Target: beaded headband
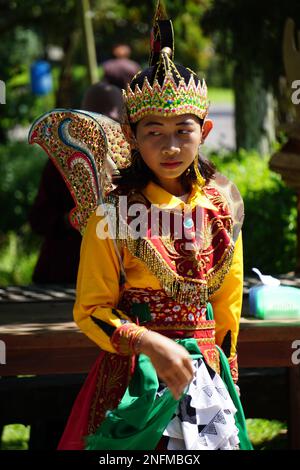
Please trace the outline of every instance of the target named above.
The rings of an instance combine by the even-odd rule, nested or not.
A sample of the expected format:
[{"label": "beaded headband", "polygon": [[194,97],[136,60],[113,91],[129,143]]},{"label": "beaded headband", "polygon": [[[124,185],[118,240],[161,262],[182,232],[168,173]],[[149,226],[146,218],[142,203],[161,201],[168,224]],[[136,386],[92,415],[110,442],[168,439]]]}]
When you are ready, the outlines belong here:
[{"label": "beaded headband", "polygon": [[[191,74],[188,85],[180,75],[175,65],[164,51],[161,52],[162,61],[168,64],[169,70],[166,71],[162,87],[155,77],[152,87],[146,76],[141,89],[137,83],[134,88],[134,92],[128,84],[126,92],[123,90],[123,95],[128,114],[129,122],[135,123],[144,117],[150,114],[165,117],[175,116],[185,114],[193,114],[197,116],[201,119],[205,118],[208,112],[209,103],[207,97],[207,89],[205,81],[196,83],[194,78],[194,74]],[[174,68],[178,74],[179,83],[177,84],[174,78]]]}]

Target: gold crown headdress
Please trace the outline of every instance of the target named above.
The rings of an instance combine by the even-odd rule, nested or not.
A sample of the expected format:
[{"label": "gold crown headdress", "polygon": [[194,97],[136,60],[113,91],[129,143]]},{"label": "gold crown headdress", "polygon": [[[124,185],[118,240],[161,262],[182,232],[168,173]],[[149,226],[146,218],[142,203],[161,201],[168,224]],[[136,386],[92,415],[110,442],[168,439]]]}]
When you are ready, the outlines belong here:
[{"label": "gold crown headdress", "polygon": [[154,24],[151,35],[151,44],[150,67],[144,71],[138,73],[123,92],[124,100],[127,110],[128,118],[130,123],[135,123],[144,117],[150,114],[166,117],[192,113],[201,119],[205,118],[208,112],[209,103],[207,97],[207,88],[204,80],[201,82],[193,71],[180,65],[175,65],[173,61],[174,55],[174,36],[172,22],[166,18],[165,12],[159,0],[154,18]]}]

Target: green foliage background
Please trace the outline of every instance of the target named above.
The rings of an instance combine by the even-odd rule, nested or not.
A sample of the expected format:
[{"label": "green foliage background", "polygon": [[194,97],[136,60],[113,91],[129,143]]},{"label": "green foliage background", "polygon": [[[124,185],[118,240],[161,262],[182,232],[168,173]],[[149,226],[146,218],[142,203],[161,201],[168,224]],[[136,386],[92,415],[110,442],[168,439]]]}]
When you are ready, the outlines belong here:
[{"label": "green foliage background", "polygon": [[266,273],[286,273],[294,270],[296,261],[296,223],[297,213],[296,206],[297,202],[295,192],[285,186],[279,175],[271,171],[268,166],[269,156],[263,157],[257,153],[253,152],[240,151],[239,153],[215,154],[210,156],[220,172],[230,178],[237,186],[243,198],[245,207],[245,218],[243,227],[244,259],[245,272],[250,274],[252,267],[257,267]]}]

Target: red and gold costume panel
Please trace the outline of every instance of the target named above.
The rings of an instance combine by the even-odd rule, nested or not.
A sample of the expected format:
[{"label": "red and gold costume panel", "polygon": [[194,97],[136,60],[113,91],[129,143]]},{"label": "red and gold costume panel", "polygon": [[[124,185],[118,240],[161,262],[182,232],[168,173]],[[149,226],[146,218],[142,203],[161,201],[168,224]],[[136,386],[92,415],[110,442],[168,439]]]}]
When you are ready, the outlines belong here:
[{"label": "red and gold costume panel", "polygon": [[[193,235],[186,238],[185,231],[181,238],[174,237],[171,230],[168,235],[156,237],[152,235],[153,228],[150,223],[147,229],[147,236],[142,239],[133,239],[128,231],[122,240],[117,232],[116,241],[121,253],[126,277],[125,285],[120,289],[120,264],[112,238],[101,239],[96,225],[104,219],[95,212],[90,218],[83,239],[77,286],[77,296],[74,312],[74,318],[84,333],[105,351],[125,355],[134,353],[134,343],[140,335],[134,325],[137,323],[173,338],[188,337],[197,338],[202,351],[207,361],[216,371],[220,370],[215,344],[222,346],[224,340],[228,341],[226,354],[232,367],[233,377],[237,380],[236,346],[241,312],[243,281],[243,261],[241,232],[234,242],[233,235],[233,222],[228,204],[223,195],[213,186],[208,186],[201,190],[195,186],[186,204],[153,183],[149,183],[142,194],[131,193],[128,198],[128,206],[137,203],[142,203],[150,209],[154,205],[162,207],[172,215],[176,214],[181,216],[183,209],[187,210],[195,225],[197,212],[201,208],[201,245],[194,243],[195,249],[186,250],[186,242],[194,242]],[[146,306],[146,315],[141,322],[136,314],[136,305]],[[207,320],[206,307],[208,302],[213,306],[214,320]],[[114,194],[107,199],[117,207],[119,200],[119,194]],[[127,228],[131,222],[128,218],[122,221]]]}]

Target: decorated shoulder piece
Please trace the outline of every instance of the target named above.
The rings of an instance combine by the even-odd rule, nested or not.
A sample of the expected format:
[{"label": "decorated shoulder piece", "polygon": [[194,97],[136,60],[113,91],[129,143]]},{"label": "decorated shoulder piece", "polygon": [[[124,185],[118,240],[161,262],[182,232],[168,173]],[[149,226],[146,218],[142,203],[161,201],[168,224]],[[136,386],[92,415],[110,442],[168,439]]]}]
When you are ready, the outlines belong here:
[{"label": "decorated shoulder piece", "polygon": [[214,177],[209,183],[209,187],[213,187],[219,192],[226,202],[228,206],[232,220],[233,227],[232,228],[232,237],[234,243],[237,239],[242,227],[244,219],[244,205],[242,197],[236,185],[231,181],[224,175],[218,172],[217,172]]},{"label": "decorated shoulder piece", "polygon": [[86,112],[78,110],[54,109],[41,117],[34,122],[29,133],[29,144],[37,143],[44,149],[63,177],[74,200],[75,207],[70,214],[70,223],[81,232],[83,232],[89,217],[101,201],[103,196],[112,188],[111,176],[114,171],[129,164],[130,149],[129,144],[122,131],[121,125],[109,118],[100,114]]}]

